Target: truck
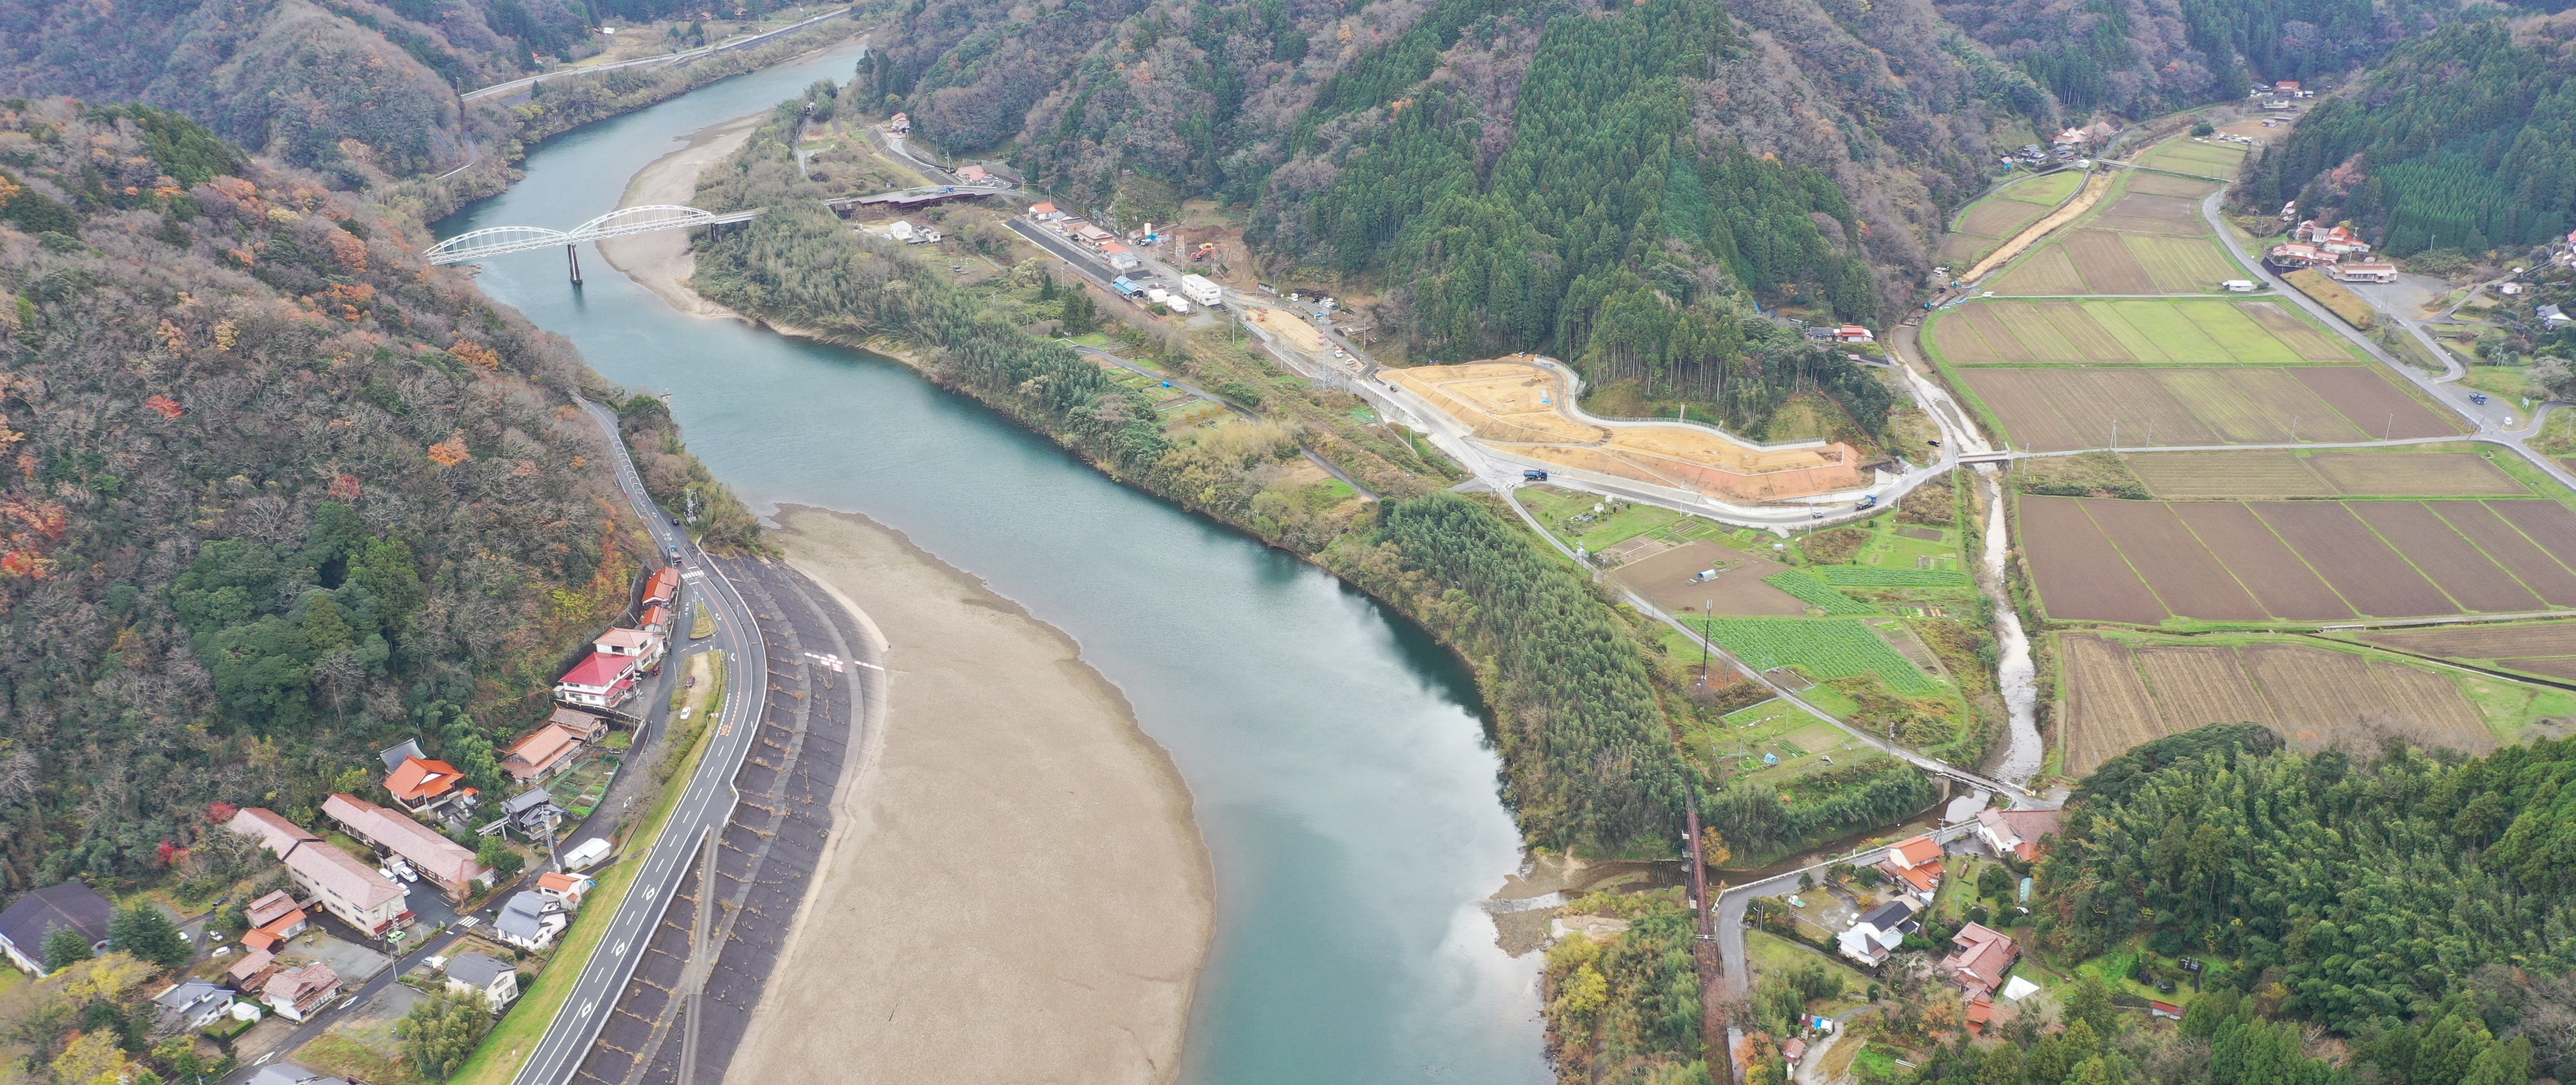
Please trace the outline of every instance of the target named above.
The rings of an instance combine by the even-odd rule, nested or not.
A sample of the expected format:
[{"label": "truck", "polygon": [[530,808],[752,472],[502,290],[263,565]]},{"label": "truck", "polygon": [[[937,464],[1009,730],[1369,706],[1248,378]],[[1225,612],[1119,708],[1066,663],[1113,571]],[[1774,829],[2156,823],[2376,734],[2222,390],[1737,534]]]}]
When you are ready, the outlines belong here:
[{"label": "truck", "polygon": [[607,839],[595,837],[580,843],[562,854],[560,863],[567,872],[582,872],[610,854],[611,846]]},{"label": "truck", "polygon": [[1180,280],[1181,292],[1192,301],[1204,306],[1214,307],[1220,304],[1223,292],[1219,286],[1203,276],[1195,274],[1186,274]]},{"label": "truck", "polygon": [[1865,494],[1862,498],[1855,506],[1856,509],[1867,509],[1876,506],[1878,502],[1878,497],[1874,494]]},{"label": "truck", "polygon": [[1548,481],[1549,475],[1545,469],[1527,469],[1522,472],[1522,476],[1526,481],[1539,482]]}]

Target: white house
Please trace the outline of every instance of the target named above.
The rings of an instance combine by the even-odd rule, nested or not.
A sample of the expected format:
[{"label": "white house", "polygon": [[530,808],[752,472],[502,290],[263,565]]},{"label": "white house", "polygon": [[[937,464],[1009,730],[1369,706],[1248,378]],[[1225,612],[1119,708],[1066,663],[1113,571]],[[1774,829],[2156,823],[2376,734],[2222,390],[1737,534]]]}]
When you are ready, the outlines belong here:
[{"label": "white house", "polygon": [[1900,897],[1873,911],[1838,936],[1838,949],[1846,956],[1873,967],[1881,963],[1900,946],[1907,933],[1919,928],[1914,905]]},{"label": "white house", "polygon": [[452,991],[481,994],[492,1012],[498,1013],[505,1009],[519,994],[516,970],[510,965],[481,952],[467,952],[456,955],[447,962],[445,970],[446,984]]},{"label": "white house", "polygon": [[231,1008],[235,1000],[233,992],[206,979],[191,979],[166,989],[152,999],[160,1010],[159,1031],[164,1034],[203,1028],[223,1017]]},{"label": "white house", "polygon": [[551,946],[556,938],[570,923],[569,915],[563,904],[536,891],[528,890],[513,894],[493,921],[493,933],[503,941],[529,951],[541,951]]},{"label": "white house", "polygon": [[297,1022],[303,1022],[341,991],[341,984],[336,972],[326,964],[315,963],[279,971],[270,977],[263,989],[264,1000],[280,1015]]}]

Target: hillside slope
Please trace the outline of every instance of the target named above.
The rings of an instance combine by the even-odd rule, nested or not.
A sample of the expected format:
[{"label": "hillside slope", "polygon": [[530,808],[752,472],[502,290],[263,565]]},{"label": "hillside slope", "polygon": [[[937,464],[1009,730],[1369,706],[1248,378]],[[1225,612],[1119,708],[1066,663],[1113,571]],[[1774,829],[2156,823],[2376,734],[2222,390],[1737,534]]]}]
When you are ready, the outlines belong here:
[{"label": "hillside slope", "polygon": [[[537,713],[565,655],[623,607],[641,556],[595,429],[568,397],[589,378],[569,346],[486,302],[464,277],[420,264],[421,228],[313,175],[248,158],[179,116],[135,107],[94,110],[59,99],[0,103],[0,463],[0,748],[0,888],[10,893],[72,876],[107,880],[152,872],[189,841],[210,801],[310,810],[327,792],[364,784],[376,749],[415,735],[494,787],[492,747]],[[670,439],[646,457],[658,488],[671,491],[703,474]],[[740,539],[739,507],[728,503],[720,536]]]}]

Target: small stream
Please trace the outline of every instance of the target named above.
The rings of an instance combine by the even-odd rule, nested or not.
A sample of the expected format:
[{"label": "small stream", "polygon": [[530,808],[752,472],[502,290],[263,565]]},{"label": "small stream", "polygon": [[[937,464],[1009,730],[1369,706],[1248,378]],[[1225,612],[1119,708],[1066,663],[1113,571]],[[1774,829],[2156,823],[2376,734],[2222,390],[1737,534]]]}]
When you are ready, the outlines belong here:
[{"label": "small stream", "polygon": [[[2007,588],[2008,518],[2000,470],[1991,465],[1979,465],[1974,469],[1983,481],[1989,508],[1981,558],[1976,578],[1981,590],[1993,604],[1995,633],[1999,644],[1998,685],[2007,705],[2008,746],[1993,775],[2005,782],[2021,787],[2038,774],[2043,758],[2043,743],[2036,724],[2036,669],[2029,640]],[[1944,421],[1943,429],[1959,452],[1994,452],[1994,447],[1946,391],[1908,364],[1901,366],[1926,408]]]}]

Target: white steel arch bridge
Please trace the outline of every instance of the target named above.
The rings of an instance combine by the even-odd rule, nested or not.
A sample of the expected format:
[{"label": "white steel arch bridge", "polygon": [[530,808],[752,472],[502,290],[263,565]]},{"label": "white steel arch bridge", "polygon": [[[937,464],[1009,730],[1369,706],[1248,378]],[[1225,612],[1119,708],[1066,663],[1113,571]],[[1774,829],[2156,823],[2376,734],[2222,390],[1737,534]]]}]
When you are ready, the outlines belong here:
[{"label": "white steel arch bridge", "polygon": [[644,205],[617,210],[580,224],[568,232],[541,227],[503,226],[476,230],[441,241],[425,252],[425,261],[436,266],[474,262],[497,256],[565,245],[575,283],[580,281],[577,259],[572,256],[573,247],[580,243],[668,230],[713,227],[745,222],[757,215],[760,209],[718,214],[687,206],[671,205]]}]

